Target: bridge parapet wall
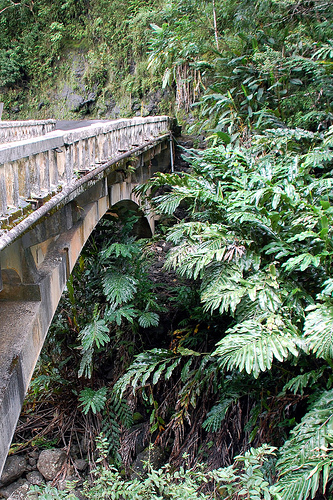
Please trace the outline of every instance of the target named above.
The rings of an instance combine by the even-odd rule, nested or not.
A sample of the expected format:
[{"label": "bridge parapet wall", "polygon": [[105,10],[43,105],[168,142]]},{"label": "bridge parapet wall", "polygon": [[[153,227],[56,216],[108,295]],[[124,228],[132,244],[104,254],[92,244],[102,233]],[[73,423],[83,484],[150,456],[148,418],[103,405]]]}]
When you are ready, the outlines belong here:
[{"label": "bridge parapet wall", "polygon": [[69,131],[55,131],[43,136],[18,142],[14,144],[0,145],[0,227],[7,224],[11,217],[18,218],[32,204],[37,205],[63,189],[67,185],[80,173],[92,171],[101,163],[108,161],[121,152],[142,145],[170,129],[170,119],[166,115],[157,117],[137,118],[105,122]]},{"label": "bridge parapet wall", "polygon": [[42,136],[55,130],[56,122],[57,121],[50,119],[46,120],[42,120],[16,121],[0,121],[0,144],[13,142],[16,141],[20,141],[37,137]]}]

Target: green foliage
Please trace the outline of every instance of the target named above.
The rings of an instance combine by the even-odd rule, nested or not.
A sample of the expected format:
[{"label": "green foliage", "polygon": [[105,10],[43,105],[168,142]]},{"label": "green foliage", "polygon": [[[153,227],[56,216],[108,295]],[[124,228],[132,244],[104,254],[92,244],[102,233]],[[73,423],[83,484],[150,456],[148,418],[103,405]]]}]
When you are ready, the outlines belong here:
[{"label": "green foliage", "polygon": [[313,404],[311,409],[303,418],[301,422],[291,431],[291,437],[283,446],[280,451],[280,455],[277,464],[277,470],[279,475],[276,490],[280,493],[283,500],[300,500],[307,499],[309,495],[313,499],[320,486],[321,491],[325,492],[329,476],[333,461],[333,455],[331,446],[332,438],[332,424],[333,394],[332,390],[323,393],[321,397]]},{"label": "green foliage", "polygon": [[294,393],[294,394],[299,393],[303,396],[304,389],[310,386],[315,384],[323,375],[324,369],[320,369],[316,370],[312,370],[305,373],[292,378],[283,388],[283,392],[290,391]]},{"label": "green foliage", "polygon": [[106,400],[107,387],[103,387],[96,391],[88,387],[87,387],[80,392],[79,400],[82,410],[85,415],[91,410],[95,414],[101,411],[105,406]]},{"label": "green foliage", "polygon": [[99,319],[98,305],[96,303],[94,310],[92,321],[86,325],[84,329],[79,332],[78,338],[81,343],[82,357],[79,370],[79,376],[85,375],[87,378],[91,378],[92,370],[92,358],[95,347],[98,349],[104,346],[110,341],[109,333],[109,329],[104,319]]},{"label": "green foliage", "polygon": [[281,317],[269,317],[265,320],[265,324],[252,320],[248,320],[238,324],[234,327],[226,332],[226,336],[222,340],[217,343],[217,348],[213,354],[219,358],[220,365],[230,370],[236,368],[241,371],[245,370],[248,374],[252,373],[256,379],[259,373],[271,368],[274,357],[282,362],[291,355],[298,356],[298,345],[300,342],[294,331],[290,331],[290,327],[282,322]]},{"label": "green foliage", "polygon": [[333,346],[332,342],[333,330],[333,305],[327,301],[325,303],[313,305],[307,308],[308,313],[305,319],[304,332],[307,344],[312,351],[319,357],[326,359],[332,359],[333,355]]},{"label": "green foliage", "polygon": [[20,81],[23,76],[23,68],[21,63],[21,59],[19,51],[19,48],[7,49],[9,50],[0,49],[0,87],[8,86],[12,86]]},{"label": "green foliage", "polygon": [[[103,499],[122,500],[179,499],[221,500],[225,498],[236,498],[240,495],[252,500],[279,500],[279,497],[274,494],[273,489],[265,479],[261,466],[274,454],[275,448],[265,445],[260,448],[251,450],[242,455],[237,456],[234,466],[214,470],[210,472],[205,471],[203,465],[199,464],[194,468],[188,467],[175,471],[168,465],[157,471],[150,467],[145,478],[128,480],[124,479],[115,468],[103,465],[107,454],[108,444],[106,438],[100,436],[98,442],[99,456],[96,469],[92,471],[94,478],[94,482],[85,482],[83,492],[87,499]],[[38,492],[40,500],[49,500],[47,494],[54,491],[48,487],[34,487],[33,491]],[[63,498],[67,499],[74,498],[67,492],[58,492],[54,489],[55,498]]]},{"label": "green foliage", "polygon": [[105,274],[103,281],[103,289],[105,294],[107,298],[110,303],[111,307],[116,307],[122,304],[129,302],[134,296],[137,290],[137,280],[131,276],[123,275],[115,273],[111,271]]},{"label": "green foliage", "polygon": [[[192,152],[192,172],[183,174],[158,174],[139,190],[144,196],[151,188],[150,201],[158,212],[171,215],[181,202],[187,211],[187,218],[170,227],[167,238],[174,245],[169,254],[167,266],[176,269],[181,276],[194,280],[200,288],[202,311],[225,317],[227,327],[219,331],[216,347],[204,369],[215,365],[220,371],[217,402],[204,414],[203,427],[206,431],[218,433],[228,422],[228,416],[234,405],[240,403],[243,394],[238,384],[233,391],[220,380],[229,370],[235,378],[238,371],[253,376],[268,393],[272,388],[269,381],[273,377],[280,393],[276,398],[261,396],[261,403],[252,408],[252,414],[247,425],[252,440],[262,431],[265,413],[275,415],[272,398],[278,405],[291,394],[302,399],[310,394],[314,402],[299,424],[292,430],[291,439],[280,448],[278,464],[279,476],[275,485],[262,494],[274,498],[306,500],[325,490],[332,466],[330,448],[330,392],[324,392],[331,382],[326,377],[332,366],[332,255],[332,163],[331,130],[321,135],[297,129],[272,129],[256,137],[247,148],[220,146],[201,152]],[[167,359],[159,359],[150,354],[141,355],[142,366],[132,366],[123,379],[122,394],[127,384],[144,386],[149,379],[153,385],[164,375],[172,352]],[[180,395],[176,408],[187,409],[175,415],[187,415],[191,404],[194,409],[198,401],[189,392],[186,404]],[[182,372],[181,396],[196,378],[187,371],[185,362]],[[155,190],[168,184],[172,191],[155,196]],[[248,484],[255,484],[251,469],[247,477]],[[204,385],[198,385],[195,390],[200,398]],[[194,351],[188,354],[191,363],[195,363]],[[253,487],[253,498],[262,498]],[[252,392],[257,386],[254,380],[250,385]],[[278,423],[282,427],[293,419]],[[320,366],[314,355],[322,360]],[[238,493],[247,494],[245,488]]]},{"label": "green foliage", "polygon": [[129,384],[134,392],[139,383],[141,387],[144,387],[150,376],[152,376],[152,383],[156,384],[167,367],[166,378],[170,378],[172,371],[176,368],[180,361],[179,356],[175,356],[173,352],[165,349],[152,349],[154,350],[142,353],[136,356],[135,360],[124,376],[119,380],[115,386],[115,391],[122,397]]},{"label": "green foliage", "polygon": [[31,486],[27,494],[27,498],[35,499],[37,494],[38,500],[74,500],[78,497],[74,493],[70,493],[67,489],[63,491],[51,486]]}]

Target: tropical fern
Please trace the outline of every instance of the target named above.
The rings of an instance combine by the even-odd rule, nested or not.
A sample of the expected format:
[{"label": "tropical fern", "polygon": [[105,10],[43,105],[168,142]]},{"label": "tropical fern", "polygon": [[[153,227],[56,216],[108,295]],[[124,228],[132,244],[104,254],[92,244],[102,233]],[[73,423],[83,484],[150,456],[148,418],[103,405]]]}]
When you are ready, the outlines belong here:
[{"label": "tropical fern", "polygon": [[116,307],[124,304],[132,300],[137,290],[138,280],[132,276],[127,274],[121,274],[116,271],[108,270],[103,278],[103,290],[105,294],[107,299],[112,307]]},{"label": "tropical fern", "polygon": [[158,314],[153,312],[144,311],[140,313],[139,312],[138,321],[140,326],[144,328],[147,328],[153,326],[157,326],[159,322],[159,316]]},{"label": "tropical fern", "polygon": [[99,412],[104,408],[106,403],[106,399],[107,387],[103,387],[96,391],[92,389],[87,387],[80,392],[79,401],[82,402],[78,405],[82,407],[82,411],[85,415],[91,410],[95,414]]},{"label": "tropical fern", "polygon": [[110,341],[109,333],[109,329],[104,319],[98,319],[98,315],[94,315],[92,322],[87,325],[84,329],[79,332],[79,339],[80,339],[83,351],[87,351],[92,348],[96,346],[98,348],[102,347]]},{"label": "tropical fern", "polygon": [[138,355],[123,377],[117,382],[114,389],[120,398],[121,398],[129,385],[131,387],[134,393],[137,387],[143,388],[150,377],[152,377],[152,384],[156,384],[159,380],[162,374],[166,371],[166,378],[170,377],[173,371],[178,365],[181,359],[179,355],[175,355],[172,351],[164,349],[152,349],[154,350],[147,351]]},{"label": "tropical fern", "polygon": [[282,390],[283,394],[284,393],[289,390],[295,394],[299,392],[302,396],[306,387],[312,386],[323,376],[324,368],[316,370],[312,370],[294,377],[285,384]]},{"label": "tropical fern", "polygon": [[275,489],[281,496],[282,500],[302,500],[313,499],[320,488],[324,494],[333,462],[333,449],[331,445],[333,438],[333,389],[323,393],[302,420],[291,432],[291,437],[279,451],[279,458],[277,463],[278,479]]},{"label": "tropical fern", "polygon": [[319,357],[326,359],[333,359],[333,304],[328,301],[321,304],[316,304],[308,307],[307,310],[308,313],[305,318],[304,331],[305,340],[310,349]]},{"label": "tropical fern", "polygon": [[88,378],[91,378],[93,361],[93,356],[95,348],[99,349],[107,344],[110,340],[109,333],[109,329],[104,318],[99,319],[98,303],[95,306],[92,320],[79,332],[78,337],[82,354],[79,371],[79,377],[84,375]]},{"label": "tropical fern", "polygon": [[239,394],[235,394],[231,395],[227,393],[223,398],[218,404],[213,406],[207,415],[207,417],[203,423],[203,428],[209,432],[215,432],[219,430],[224,419],[229,409],[233,403],[239,399]]},{"label": "tropical fern", "polygon": [[293,327],[285,322],[278,316],[271,316],[260,321],[252,320],[245,321],[228,330],[226,337],[217,343],[217,348],[214,352],[213,355],[218,357],[218,361],[221,367],[229,370],[236,368],[241,371],[243,370],[257,378],[259,373],[271,368],[274,357],[279,361],[283,361],[291,355],[297,357],[299,353],[299,348],[301,341]]}]

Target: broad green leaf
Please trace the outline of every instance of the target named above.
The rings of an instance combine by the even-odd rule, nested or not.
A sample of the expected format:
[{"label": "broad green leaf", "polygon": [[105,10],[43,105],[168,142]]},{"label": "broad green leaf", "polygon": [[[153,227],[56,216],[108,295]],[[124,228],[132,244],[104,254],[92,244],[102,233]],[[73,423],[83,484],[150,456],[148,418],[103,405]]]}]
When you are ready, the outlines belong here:
[{"label": "broad green leaf", "polygon": [[326,303],[309,306],[307,309],[308,314],[306,315],[304,327],[304,332],[305,340],[310,349],[319,357],[333,359],[333,304],[330,302],[324,302]]}]

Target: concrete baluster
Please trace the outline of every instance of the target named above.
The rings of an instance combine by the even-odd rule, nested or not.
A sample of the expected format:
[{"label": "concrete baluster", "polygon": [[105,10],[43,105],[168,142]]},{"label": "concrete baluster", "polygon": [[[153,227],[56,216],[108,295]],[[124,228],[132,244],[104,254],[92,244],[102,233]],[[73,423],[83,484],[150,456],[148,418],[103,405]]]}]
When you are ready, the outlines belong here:
[{"label": "concrete baluster", "polygon": [[50,182],[52,187],[55,188],[58,186],[58,178],[57,159],[57,154],[54,150],[50,150],[49,153],[49,157],[50,177]]},{"label": "concrete baluster", "polygon": [[104,134],[101,136],[103,140],[103,159],[106,161],[109,155],[109,147],[108,134]]},{"label": "concrete baluster", "polygon": [[91,164],[94,165],[96,164],[96,141],[94,136],[91,140]]},{"label": "concrete baluster", "polygon": [[112,132],[110,131],[109,130],[107,134],[108,146],[108,159],[112,157],[113,144],[112,143]]},{"label": "concrete baluster", "polygon": [[66,182],[66,155],[65,146],[63,146],[61,150],[58,151],[56,148],[57,162],[58,182],[59,186],[61,184],[65,184]]},{"label": "concrete baluster", "polygon": [[0,165],[0,216],[4,216],[7,212],[7,200],[6,181],[4,171],[4,165]]},{"label": "concrete baluster", "polygon": [[16,161],[12,163],[13,183],[13,205],[18,208],[19,206],[19,187],[18,170],[19,166],[17,161]]},{"label": "concrete baluster", "polygon": [[77,142],[74,142],[72,145],[72,157],[73,171],[74,175],[76,171],[79,170],[78,165],[78,155],[77,146]]},{"label": "concrete baluster", "polygon": [[25,167],[26,159],[21,159],[17,161],[18,184],[18,189],[19,197],[20,199],[25,198],[23,199],[27,198],[26,188]]},{"label": "concrete baluster", "polygon": [[40,194],[40,166],[38,161],[36,161],[36,155],[34,155],[29,157],[29,174],[30,180],[31,196],[38,195]]},{"label": "concrete baluster", "polygon": [[81,167],[82,169],[86,168],[86,161],[85,146],[85,142],[84,140],[80,140],[80,151]]},{"label": "concrete baluster", "polygon": [[30,172],[30,166],[29,159],[28,157],[25,161],[24,168],[25,173],[24,177],[25,181],[25,188],[26,198],[31,198],[31,191]]},{"label": "concrete baluster", "polygon": [[98,134],[95,138],[96,144],[96,160],[98,163],[102,161],[103,157],[103,152],[101,140],[101,136],[99,135]]},{"label": "concrete baluster", "polygon": [[110,151],[110,155],[111,157],[115,155],[116,153],[116,135],[115,130],[111,130],[109,134],[110,134],[110,145],[111,143]]},{"label": "concrete baluster", "polygon": [[7,206],[12,208],[14,206],[13,197],[13,189],[14,181],[12,165],[11,163],[5,163],[4,166],[4,172],[6,183],[6,192]]},{"label": "concrete baluster", "polygon": [[90,168],[92,162],[91,157],[91,143],[90,138],[89,138],[85,140],[86,154],[86,167],[89,168]]},{"label": "concrete baluster", "polygon": [[39,190],[37,194],[42,194],[43,189],[46,189],[44,188],[45,178],[45,156],[44,152],[37,154],[36,157],[36,164],[37,162],[39,166],[40,176],[40,183]]},{"label": "concrete baluster", "polygon": [[48,192],[52,191],[51,190],[50,171],[50,160],[49,151],[45,152],[44,153],[44,163],[45,167],[44,174],[44,183],[43,188]]},{"label": "concrete baluster", "polygon": [[72,158],[71,145],[67,145],[65,155],[66,153],[65,168],[65,180],[66,184],[69,184],[70,183],[72,179],[73,169]]}]

